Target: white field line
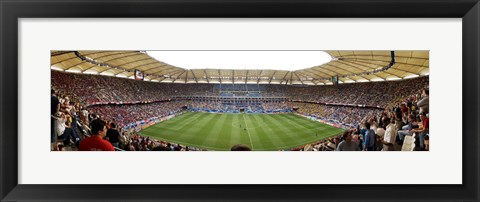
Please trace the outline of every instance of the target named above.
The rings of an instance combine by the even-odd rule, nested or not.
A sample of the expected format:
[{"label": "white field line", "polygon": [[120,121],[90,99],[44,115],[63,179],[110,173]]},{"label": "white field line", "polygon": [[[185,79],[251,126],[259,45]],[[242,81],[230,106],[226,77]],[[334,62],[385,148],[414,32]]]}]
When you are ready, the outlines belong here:
[{"label": "white field line", "polygon": [[243,118],[244,118],[246,130],[249,137],[249,138],[252,148],[250,149],[254,150],[253,142],[250,135],[247,124],[244,114],[242,114]]}]

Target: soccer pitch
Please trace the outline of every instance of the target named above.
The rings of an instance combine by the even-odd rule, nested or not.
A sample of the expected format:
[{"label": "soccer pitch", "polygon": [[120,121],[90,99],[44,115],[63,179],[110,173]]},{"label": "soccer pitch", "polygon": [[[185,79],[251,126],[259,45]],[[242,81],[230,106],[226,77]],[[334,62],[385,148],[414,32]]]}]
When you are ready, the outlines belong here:
[{"label": "soccer pitch", "polygon": [[274,151],[292,148],[306,144],[332,136],[341,133],[343,130],[293,114],[222,114],[208,113],[188,112],[169,120],[162,122],[140,131],[140,135],[198,148],[223,151],[228,150],[235,144],[244,144],[256,151]]}]

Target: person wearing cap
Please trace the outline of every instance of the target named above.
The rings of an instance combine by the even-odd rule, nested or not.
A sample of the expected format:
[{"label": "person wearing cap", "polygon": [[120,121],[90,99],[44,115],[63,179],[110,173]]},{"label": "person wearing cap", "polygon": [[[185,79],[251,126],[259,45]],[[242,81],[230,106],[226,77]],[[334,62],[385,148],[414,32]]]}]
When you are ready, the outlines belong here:
[{"label": "person wearing cap", "polygon": [[103,139],[104,137],[105,139],[107,129],[106,124],[103,120],[99,119],[96,119],[91,122],[91,128],[92,136],[84,139],[84,140],[80,142],[79,149],[79,151],[113,151],[115,150],[111,143]]},{"label": "person wearing cap", "polygon": [[360,149],[357,142],[352,141],[352,137],[351,133],[353,132],[349,131],[345,131],[342,136],[343,141],[341,141],[336,149],[336,151],[360,151]]},{"label": "person wearing cap", "polygon": [[417,133],[419,138],[420,149],[423,150],[425,149],[425,147],[424,143],[425,137],[428,133],[429,127],[429,119],[424,111],[420,113],[420,118],[422,121],[422,128],[413,129],[409,132],[416,133]]}]

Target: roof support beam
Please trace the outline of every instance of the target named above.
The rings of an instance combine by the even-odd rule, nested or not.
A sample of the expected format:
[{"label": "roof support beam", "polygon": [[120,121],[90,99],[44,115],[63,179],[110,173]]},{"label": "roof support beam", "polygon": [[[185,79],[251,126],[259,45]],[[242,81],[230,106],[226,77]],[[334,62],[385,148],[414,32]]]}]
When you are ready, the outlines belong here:
[{"label": "roof support beam", "polygon": [[[97,73],[101,73],[109,70],[112,69],[111,67],[110,69],[106,69],[100,72]],[[141,65],[134,68],[137,69],[139,67],[144,66],[146,65]],[[122,68],[121,69],[125,71],[129,71],[130,70],[126,70]],[[118,67],[116,67],[113,69],[118,69]],[[144,74],[146,70],[144,70],[143,72]],[[153,64],[151,63],[146,63],[149,64]]]},{"label": "roof support beam", "polygon": [[[74,51],[76,57],[80,59],[80,62],[68,67],[65,67],[67,68],[63,70],[66,70],[71,69],[71,68],[81,64],[85,62],[86,63],[86,61],[85,61],[80,57],[79,56],[80,54],[79,53],[75,51],[75,53]],[[87,68],[89,69],[93,67],[94,66]],[[83,72],[85,70],[82,70],[82,74]]]},{"label": "roof support beam", "polygon": [[[104,62],[96,64],[98,63],[92,60],[94,60],[95,59],[91,59],[85,58],[85,55],[82,55],[81,56],[80,52],[75,52],[76,56],[78,57],[83,61],[81,62],[86,62],[94,65],[84,70],[82,70],[82,73],[96,66],[106,65],[107,67],[109,66],[111,66]],[[127,64],[129,63],[126,63],[119,66],[115,66],[112,65],[114,69],[122,70],[124,70],[116,74],[112,74],[115,76],[122,73],[131,71],[129,70],[127,70],[121,67],[120,66]],[[105,70],[97,72],[100,73],[110,70],[112,68],[106,68]],[[142,60],[138,60],[136,61],[132,61],[135,62],[141,61]],[[99,53],[100,52],[95,52],[97,53],[90,53],[93,54]],[[82,58],[82,57],[86,59],[84,61]],[[110,56],[113,54],[107,54]],[[139,53],[134,53],[137,54],[141,54]],[[120,54],[124,54],[126,53],[122,53]],[[90,55],[90,54],[86,54],[86,55]],[[78,65],[77,63],[75,66]],[[133,63],[132,62],[128,62],[131,63]],[[109,51],[104,51],[107,52]],[[68,68],[69,69],[72,67]],[[145,60],[144,58],[143,60]],[[80,62],[79,64],[81,64]],[[90,61],[91,60],[93,61]]]},{"label": "roof support beam", "polygon": [[[340,66],[333,65],[329,63],[330,64],[325,64],[326,67],[330,66],[336,68],[340,69],[349,73],[355,74],[357,73],[348,70],[344,68],[338,67]],[[338,76],[338,74],[340,73],[336,72]]]},{"label": "roof support beam", "polygon": [[171,77],[167,77],[163,76],[163,79],[159,80],[159,82],[160,82],[166,79],[166,78],[170,78]]},{"label": "roof support beam", "polygon": [[[144,72],[148,71],[152,69],[158,68],[169,65],[167,64],[163,64],[159,66],[156,66],[143,70]],[[144,66],[143,64],[142,66]],[[139,65],[138,67],[140,67]]]},{"label": "roof support beam", "polygon": [[[383,68],[383,66],[378,64],[373,63],[369,63],[358,61],[354,61],[356,62],[350,62],[358,65],[364,65],[361,63],[364,63],[377,66],[381,68]],[[403,78],[399,76],[389,72],[383,71],[382,72],[396,76],[400,78]],[[390,67],[393,68],[393,67],[394,66]],[[412,72],[407,72],[410,73]],[[415,74],[417,73],[412,73]],[[385,79],[387,78],[382,78]],[[394,69],[396,69],[395,67]],[[401,69],[400,71],[402,71]],[[405,70],[404,72],[406,72]]]},{"label": "roof support beam", "polygon": [[[417,75],[419,75],[419,73],[417,73],[405,70],[397,68],[392,66],[390,69],[393,69],[405,72]],[[426,68],[430,68],[428,67],[423,67]]]},{"label": "roof support beam", "polygon": [[[79,62],[81,63],[77,63],[66,68],[65,70],[71,69],[72,68],[83,63],[87,63],[84,61]],[[82,74],[84,71],[86,70],[82,70]],[[89,69],[93,67],[94,66],[91,67]],[[95,66],[97,65],[93,65]]]},{"label": "roof support beam", "polygon": [[[84,73],[84,72],[93,68],[99,65],[93,64],[93,65],[84,70],[82,70],[82,73]],[[107,70],[109,70],[109,68],[107,68],[107,69],[100,72],[97,73],[101,73]],[[116,75],[118,74],[113,74]]]},{"label": "roof support beam", "polygon": [[[115,52],[111,54],[102,55],[102,56],[96,58],[92,58],[93,60],[97,60],[101,58],[117,55],[128,54],[130,53],[130,55],[119,57],[118,57],[105,61],[102,62],[106,62],[118,59],[125,57],[126,57],[134,55],[142,54],[144,53],[135,52],[131,52],[131,51],[129,52]],[[132,53],[134,54],[131,54]]]},{"label": "roof support beam", "polygon": [[316,79],[325,79],[325,77],[323,77],[323,76],[316,73],[317,72],[310,71],[310,69],[305,69],[301,70],[298,71],[305,71],[315,75],[319,77]]},{"label": "roof support beam", "polygon": [[[384,73],[395,76],[399,78],[403,78],[402,77],[396,74],[390,72],[386,72],[389,70],[387,68],[387,70],[380,72],[383,73]],[[413,73],[416,75],[419,75],[415,73]],[[401,71],[403,70],[398,70]],[[385,77],[384,79],[386,79]]]},{"label": "roof support beam", "polygon": [[246,70],[245,79],[245,84],[247,84],[248,76],[248,71],[250,70]]},{"label": "roof support beam", "polygon": [[[349,71],[343,68],[339,67],[335,65],[328,64],[326,65],[331,66],[335,68],[341,69],[352,74],[360,74],[362,73],[357,73]],[[357,75],[357,76],[362,78],[366,80],[370,80],[366,78],[359,75]]]},{"label": "roof support beam", "polygon": [[180,70],[176,70],[169,72],[167,72],[165,73],[171,75],[169,76],[176,74],[178,72],[182,72],[186,71],[182,69]]},{"label": "roof support beam", "polygon": [[219,68],[218,72],[219,76],[218,75],[220,83],[221,85],[222,82],[222,77],[221,79],[222,76]]},{"label": "roof support beam", "polygon": [[304,85],[303,81],[302,80],[298,75],[296,72],[293,72],[297,78],[298,78],[302,85]]},{"label": "roof support beam", "polygon": [[179,77],[188,71],[186,70],[184,71],[178,75],[176,75],[176,78],[171,82],[173,83],[179,78],[181,78]]},{"label": "roof support beam", "polygon": [[[207,83],[211,83],[209,81],[209,77],[205,69],[204,70],[205,77],[207,81]],[[192,72],[193,72],[193,71],[192,70]],[[197,83],[198,83],[198,82],[197,81]]]},{"label": "roof support beam", "polygon": [[[350,60],[357,61],[366,61],[381,62],[388,62],[388,63],[391,61],[376,60],[360,59],[348,59],[348,61],[352,61]],[[429,67],[422,65],[411,64],[409,63],[399,62],[395,61],[395,64],[399,64],[408,65],[420,67],[429,68]],[[372,63],[367,63],[370,64]],[[346,57],[345,59],[347,59]]]},{"label": "roof support beam", "polygon": [[269,84],[271,84],[271,82],[273,78],[274,74],[275,76],[276,71],[275,69],[274,73],[270,76]]},{"label": "roof support beam", "polygon": [[114,76],[119,75],[119,74],[127,72],[130,72],[130,70],[127,70],[122,68],[121,70],[124,70],[118,73],[114,74],[112,75]]},{"label": "roof support beam", "polygon": [[[112,51],[93,51],[93,52],[86,54],[82,54],[82,56],[84,56],[96,54],[110,52]],[[79,51],[75,51],[78,52],[80,55],[80,52]]]},{"label": "roof support beam", "polygon": [[74,53],[74,51],[60,51],[57,53],[51,53],[51,56],[57,56],[66,54],[70,53]]},{"label": "roof support beam", "polygon": [[290,72],[290,84],[293,84],[293,79],[292,81],[293,76],[293,72],[291,70]]},{"label": "roof support beam", "polygon": [[198,83],[198,81],[193,71],[194,70],[190,70],[190,72],[191,72],[196,83]]},{"label": "roof support beam", "polygon": [[[297,74],[298,74],[306,78],[308,78],[312,75],[307,74],[302,72],[302,70],[295,71],[296,73]],[[314,79],[316,79],[312,77],[312,81]]]},{"label": "roof support beam", "polygon": [[361,63],[374,65],[381,66],[386,66],[390,61],[373,60],[363,59],[352,59],[346,58],[342,60],[338,60],[340,61],[349,62],[361,62]]},{"label": "roof support beam", "polygon": [[149,65],[159,63],[156,61],[154,62],[147,63],[137,66],[133,67],[136,69],[138,69],[139,67],[148,66]]},{"label": "roof support beam", "polygon": [[[120,67],[131,64],[142,61],[146,60],[150,60],[153,58],[148,57],[150,58],[146,58],[133,61],[118,65],[115,65],[119,67]],[[131,69],[135,68],[137,67],[134,67]]]},{"label": "roof support beam", "polygon": [[[388,55],[370,55],[372,54],[366,55],[343,55],[339,58],[351,57],[355,57],[356,58],[358,56],[366,56],[379,57],[383,57],[390,58],[391,56],[390,57],[390,51],[388,51],[389,53]],[[396,54],[395,58],[404,58],[421,59],[429,59],[427,58],[414,57],[408,56],[397,56]]]},{"label": "roof support beam", "polygon": [[[348,64],[352,63],[355,64],[359,66],[367,68],[368,69],[363,70],[364,72],[367,71],[371,71],[372,67],[369,67],[357,62],[355,62],[349,61],[349,63],[345,62],[342,62],[342,64],[350,65]],[[382,65],[376,64],[371,64],[379,67],[383,67]],[[376,75],[374,76],[380,77],[382,79],[387,79],[383,77],[382,77],[379,75],[374,74]]]},{"label": "roof support beam", "polygon": [[[126,72],[130,72],[132,70],[127,70],[123,68],[120,68],[116,67],[116,69],[119,69],[124,71],[114,74],[114,76],[115,76],[122,73]],[[164,69],[156,72],[148,73],[148,75],[153,75],[155,74],[166,70],[175,68],[176,67],[172,67],[170,68]],[[143,71],[146,76],[147,73],[145,72],[151,69],[161,67],[165,65],[160,65],[162,66],[158,66],[151,68],[148,69]]]},{"label": "roof support beam", "polygon": [[[281,84],[282,84],[289,72],[287,70],[286,73],[282,79],[280,83]],[[288,80],[287,81],[288,83]]]},{"label": "roof support beam", "polygon": [[[336,75],[338,73],[334,72],[333,73],[335,74],[330,74],[333,72],[330,70],[326,69],[322,69],[323,68],[316,66],[318,67],[314,67],[310,68],[312,70],[323,73],[324,74],[328,76],[326,77],[331,77]],[[326,70],[328,71],[328,73],[325,71]],[[318,69],[319,67],[320,69]]]},{"label": "roof support beam", "polygon": [[260,72],[257,76],[257,86],[259,83],[260,77],[263,71],[264,70],[260,70]]},{"label": "roof support beam", "polygon": [[372,68],[370,67],[365,66],[358,64],[356,65],[358,65],[362,67],[364,67],[367,69],[363,69],[355,66],[350,63],[356,64],[354,62],[352,62],[348,63],[340,60],[339,60],[335,61],[335,62],[349,66],[361,71],[362,72],[367,71]]},{"label": "roof support beam", "polygon": [[175,67],[171,66],[171,67],[163,69],[162,70],[150,73],[148,74],[156,74],[162,72],[166,70],[177,68],[178,67]]},{"label": "roof support beam", "polygon": [[[370,63],[361,61],[348,61],[347,65],[349,63],[351,63],[356,64],[363,67],[367,68],[367,69],[363,71],[371,71],[372,69],[372,67],[365,66],[368,65],[373,65],[378,67],[381,68],[386,67],[383,65],[378,64],[374,63]],[[346,63],[345,61],[344,63]]]},{"label": "roof support beam", "polygon": [[186,71],[185,81],[185,85],[187,83],[188,75],[188,70],[186,70],[187,72]]},{"label": "roof support beam", "polygon": [[[116,60],[122,58],[120,57],[118,58],[116,58],[105,61],[102,62],[105,63],[106,63],[110,61]],[[134,55],[142,54],[144,53],[140,53],[136,52],[135,54],[131,54]],[[110,69],[106,69],[100,72],[98,73],[101,73],[105,71],[107,71]],[[141,66],[143,66],[145,65],[141,65],[136,67],[137,68]],[[93,59],[95,60],[99,59],[97,58]],[[122,68],[124,71],[126,70]],[[126,53],[121,53],[124,54]],[[126,57],[128,56],[123,56]],[[111,56],[110,54],[109,56]],[[130,54],[129,56],[131,56]],[[104,57],[103,55],[102,57]],[[99,58],[101,58],[100,56]]]},{"label": "roof support beam", "polygon": [[68,58],[57,62],[50,65],[52,66],[60,63],[66,61],[77,58],[79,57],[75,56],[74,57]]}]

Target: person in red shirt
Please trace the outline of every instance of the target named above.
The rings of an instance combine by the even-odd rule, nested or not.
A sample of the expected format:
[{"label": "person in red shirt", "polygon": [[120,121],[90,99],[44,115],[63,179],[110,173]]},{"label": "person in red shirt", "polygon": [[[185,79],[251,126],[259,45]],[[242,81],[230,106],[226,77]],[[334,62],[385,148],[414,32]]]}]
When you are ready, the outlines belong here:
[{"label": "person in red shirt", "polygon": [[79,149],[79,151],[115,151],[115,150],[111,143],[103,139],[106,135],[106,133],[107,129],[106,124],[103,120],[99,119],[96,119],[91,122],[91,128],[92,136],[84,139],[84,140],[80,142]]},{"label": "person in red shirt", "polygon": [[429,130],[429,118],[427,117],[425,112],[421,112],[420,115],[420,117],[422,121],[422,128],[416,129],[412,129],[411,132],[419,133],[418,134],[420,146],[420,149],[423,150],[425,149],[425,143],[424,145],[425,136],[428,134]]}]

